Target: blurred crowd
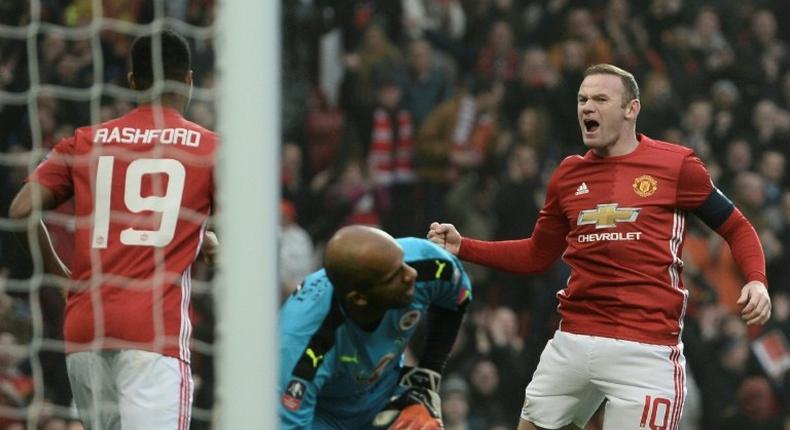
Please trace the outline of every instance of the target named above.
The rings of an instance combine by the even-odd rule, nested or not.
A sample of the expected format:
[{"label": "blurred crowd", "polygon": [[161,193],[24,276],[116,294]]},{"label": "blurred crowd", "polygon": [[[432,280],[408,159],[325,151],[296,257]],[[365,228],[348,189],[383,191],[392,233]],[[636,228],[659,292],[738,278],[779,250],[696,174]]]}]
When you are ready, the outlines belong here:
[{"label": "blurred crowd", "polygon": [[[464,235],[485,239],[523,238],[530,234],[542,203],[548,178],[563,157],[584,152],[576,116],[576,93],[586,66],[607,61],[633,72],[641,87],[642,110],[636,130],[651,137],[690,146],[705,161],[717,186],[739,206],[760,233],[768,263],[768,276],[774,307],[771,321],[763,327],[746,327],[735,304],[743,281],[725,242],[701,223],[690,220],[684,255],[684,283],[691,293],[683,332],[689,389],[681,430],[790,429],[790,271],[790,191],[786,165],[790,152],[790,29],[779,18],[790,16],[790,3],[780,0],[282,0],[283,79],[280,268],[282,298],[321,263],[322,245],[337,228],[351,223],[377,224],[396,236],[424,236],[430,221],[453,222]],[[515,428],[526,387],[543,347],[558,324],[555,293],[564,286],[569,269],[560,262],[542,276],[520,277],[469,265],[475,298],[447,369],[442,387],[445,428],[478,430]],[[62,303],[44,286],[33,297],[12,288],[0,288],[0,399],[0,429],[25,421],[24,408],[41,388],[33,384],[32,361],[44,366],[45,401],[68,405],[56,347],[30,352],[32,309],[41,305],[45,317],[43,335],[56,340]],[[124,86],[126,55],[133,35],[104,29],[96,41],[43,32],[36,40],[37,64],[32,71],[26,40],[0,39],[0,92],[27,92],[34,71],[39,83],[87,89],[97,81]],[[37,141],[45,150],[77,127],[129,111],[134,101],[103,96],[97,118],[89,103],[39,92],[34,107],[0,101],[0,211],[28,172],[27,153]],[[213,315],[210,291],[198,289],[195,301],[197,390],[193,428],[208,428],[213,404]],[[213,0],[137,1],[105,0],[103,15],[121,20],[144,23],[164,14],[201,28],[213,24]],[[41,20],[69,27],[86,25],[93,17],[90,0],[41,1]],[[0,250],[0,286],[29,277],[33,269],[4,230]],[[214,87],[212,42],[184,34],[193,46],[197,87]],[[0,24],[24,25],[31,20],[25,2],[0,2]],[[211,129],[216,127],[212,104],[193,101],[188,116]],[[56,237],[68,237],[68,216],[51,216]],[[41,428],[64,429],[69,420],[43,417]],[[198,265],[196,279],[211,280],[211,270]],[[97,52],[102,53],[102,77],[93,76]]]}]

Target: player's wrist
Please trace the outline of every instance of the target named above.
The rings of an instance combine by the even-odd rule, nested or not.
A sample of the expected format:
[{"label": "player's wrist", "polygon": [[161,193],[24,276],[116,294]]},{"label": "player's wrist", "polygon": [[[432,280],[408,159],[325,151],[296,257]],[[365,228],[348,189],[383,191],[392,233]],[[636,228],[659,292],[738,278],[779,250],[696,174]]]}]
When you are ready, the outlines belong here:
[{"label": "player's wrist", "polygon": [[747,284],[754,282],[758,282],[763,285],[763,287],[767,288],[768,284],[766,275],[764,273],[755,271],[750,273],[746,276]]},{"label": "player's wrist", "polygon": [[455,255],[463,260],[464,243],[467,239],[463,236],[459,236],[458,247],[458,248]]},{"label": "player's wrist", "polygon": [[442,377],[440,373],[426,367],[405,367],[401,377],[400,385],[409,388],[422,388],[437,392],[438,392]]},{"label": "player's wrist", "polygon": [[438,391],[441,380],[441,374],[431,369],[419,367],[408,367],[403,370],[399,385],[405,389],[401,394],[393,397],[390,401],[374,418],[373,428],[389,428],[393,426],[400,429],[399,425],[407,422],[420,424],[417,428],[431,429],[436,428],[442,428],[441,403]]}]

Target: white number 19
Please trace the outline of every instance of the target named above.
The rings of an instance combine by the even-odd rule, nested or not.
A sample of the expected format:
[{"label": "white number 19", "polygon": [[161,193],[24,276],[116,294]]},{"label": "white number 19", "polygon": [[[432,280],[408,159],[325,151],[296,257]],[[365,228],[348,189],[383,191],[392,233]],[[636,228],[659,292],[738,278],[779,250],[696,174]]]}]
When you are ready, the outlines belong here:
[{"label": "white number 19", "polygon": [[[135,213],[150,211],[161,213],[160,227],[156,230],[136,230],[132,228],[124,229],[120,235],[120,240],[123,245],[164,247],[172,241],[178,220],[185,181],[185,169],[182,163],[174,159],[136,159],[127,166],[124,190],[124,202],[129,211]],[[108,236],[110,221],[112,184],[114,164],[114,156],[100,156],[97,165],[95,188],[95,199],[92,244],[92,248],[106,248],[109,240]],[[167,185],[163,196],[142,196],[141,191],[143,176],[147,174],[164,174],[168,176]]]}]

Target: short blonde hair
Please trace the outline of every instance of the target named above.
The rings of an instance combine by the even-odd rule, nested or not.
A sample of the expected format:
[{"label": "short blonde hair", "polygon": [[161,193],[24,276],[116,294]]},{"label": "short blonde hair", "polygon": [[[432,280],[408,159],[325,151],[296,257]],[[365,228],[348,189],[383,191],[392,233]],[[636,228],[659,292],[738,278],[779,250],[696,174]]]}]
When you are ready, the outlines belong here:
[{"label": "short blonde hair", "polygon": [[584,71],[584,77],[599,74],[605,74],[614,75],[620,77],[625,90],[623,103],[624,105],[632,100],[639,99],[640,95],[639,88],[635,78],[632,73],[611,64],[602,64],[604,63],[590,66]]}]

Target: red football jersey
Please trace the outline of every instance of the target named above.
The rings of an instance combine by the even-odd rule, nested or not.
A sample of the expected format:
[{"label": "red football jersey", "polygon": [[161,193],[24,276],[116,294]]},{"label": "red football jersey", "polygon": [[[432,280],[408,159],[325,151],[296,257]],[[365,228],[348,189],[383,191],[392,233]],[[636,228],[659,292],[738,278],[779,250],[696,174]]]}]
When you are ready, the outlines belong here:
[{"label": "red football jersey", "polygon": [[67,352],[89,349],[134,348],[162,353],[189,362],[190,317],[190,268],[198,253],[204,230],[213,206],[215,154],[218,142],[216,134],[185,119],[174,109],[156,106],[142,106],[117,119],[101,124],[76,130],[73,136],[59,142],[30,178],[53,191],[61,200],[74,195],[76,224],[72,273],[74,284],[67,301],[64,329]]},{"label": "red football jersey", "polygon": [[[561,255],[572,271],[566,287],[558,293],[562,331],[656,344],[676,345],[679,341],[688,295],[681,282],[683,240],[685,236],[687,212],[697,209],[711,194],[713,185],[705,167],[689,148],[654,140],[639,134],[640,143],[632,153],[623,156],[602,158],[590,151],[584,156],[569,156],[558,167],[548,185],[546,200],[527,247],[515,245],[513,249],[528,250],[529,261],[520,258],[523,273],[543,271]],[[464,238],[461,248],[461,258],[479,262],[482,249],[475,241]]]}]

